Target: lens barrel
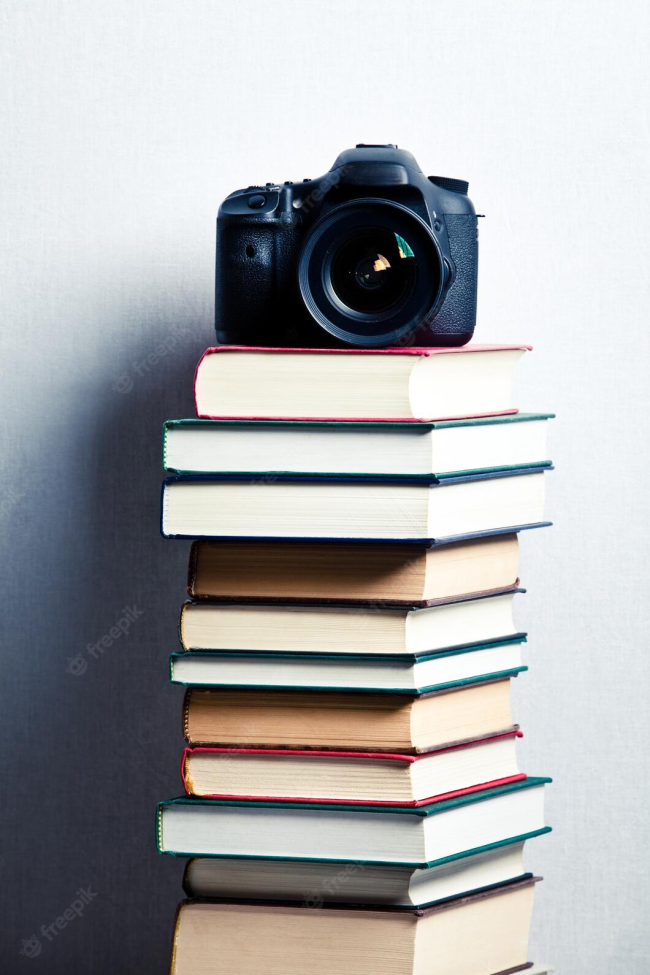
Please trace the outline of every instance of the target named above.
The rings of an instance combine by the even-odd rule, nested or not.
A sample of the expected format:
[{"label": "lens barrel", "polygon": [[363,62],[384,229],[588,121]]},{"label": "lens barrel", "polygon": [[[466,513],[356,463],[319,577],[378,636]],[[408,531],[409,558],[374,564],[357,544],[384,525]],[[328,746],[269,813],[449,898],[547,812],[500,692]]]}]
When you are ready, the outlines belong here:
[{"label": "lens barrel", "polygon": [[417,214],[399,204],[379,199],[366,198],[343,204],[328,212],[315,224],[304,241],[298,264],[298,278],[301,295],[307,309],[323,329],[336,338],[349,344],[368,347],[408,343],[408,337],[434,313],[443,291],[444,273],[441,254],[431,230]]}]

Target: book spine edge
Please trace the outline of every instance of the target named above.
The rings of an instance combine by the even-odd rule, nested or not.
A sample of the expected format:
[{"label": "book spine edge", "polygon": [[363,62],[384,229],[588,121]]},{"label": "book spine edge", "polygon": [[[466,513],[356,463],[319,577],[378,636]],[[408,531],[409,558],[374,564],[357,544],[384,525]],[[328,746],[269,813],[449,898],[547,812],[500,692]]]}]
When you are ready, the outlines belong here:
[{"label": "book spine edge", "polygon": [[182,710],[182,733],[185,741],[189,744],[191,743],[189,728],[189,715],[192,692],[192,688],[187,686],[184,696]]},{"label": "book spine edge", "polygon": [[196,585],[198,569],[198,563],[200,551],[202,544],[199,540],[193,542],[190,551],[188,566],[187,589],[188,595],[193,598],[196,598]]}]

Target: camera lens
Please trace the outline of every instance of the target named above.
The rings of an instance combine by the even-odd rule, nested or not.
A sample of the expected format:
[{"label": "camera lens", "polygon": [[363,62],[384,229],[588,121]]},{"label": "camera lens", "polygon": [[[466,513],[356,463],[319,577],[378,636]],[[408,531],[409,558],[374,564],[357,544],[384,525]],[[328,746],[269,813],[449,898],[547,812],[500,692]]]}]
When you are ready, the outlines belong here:
[{"label": "camera lens", "polygon": [[383,200],[366,198],[343,204],[330,211],[317,222],[305,239],[299,261],[298,272],[300,291],[306,306],[319,325],[335,338],[352,345],[372,347],[403,341],[434,312],[443,290],[444,275],[441,255],[430,228],[414,212],[399,204]]},{"label": "camera lens", "polygon": [[329,273],[332,288],[340,301],[351,310],[363,313],[384,312],[392,308],[413,290],[417,277],[417,263],[413,250],[405,240],[395,233],[377,227],[353,236],[342,244],[332,257]]}]

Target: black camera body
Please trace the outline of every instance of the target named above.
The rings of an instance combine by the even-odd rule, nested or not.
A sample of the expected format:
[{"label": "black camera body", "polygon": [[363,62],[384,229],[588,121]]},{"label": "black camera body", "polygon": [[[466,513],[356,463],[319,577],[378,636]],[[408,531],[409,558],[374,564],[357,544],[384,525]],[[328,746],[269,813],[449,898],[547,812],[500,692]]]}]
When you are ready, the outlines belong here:
[{"label": "black camera body", "polygon": [[467,194],[468,184],[460,180],[425,176],[412,155],[391,145],[361,146],[341,153],[330,171],[318,179],[250,187],[234,192],[223,201],[217,219],[216,296],[216,330],[220,344],[311,348],[338,347],[461,346],[469,341],[475,329],[478,261],[477,215]]}]

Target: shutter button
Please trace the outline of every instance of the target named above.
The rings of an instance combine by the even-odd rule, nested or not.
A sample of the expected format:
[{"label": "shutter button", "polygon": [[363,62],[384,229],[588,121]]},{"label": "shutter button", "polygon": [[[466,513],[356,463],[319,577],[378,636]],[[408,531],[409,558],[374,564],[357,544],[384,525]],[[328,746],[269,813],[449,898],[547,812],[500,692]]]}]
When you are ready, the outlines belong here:
[{"label": "shutter button", "polygon": [[257,209],[263,207],[266,202],[266,197],[260,194],[249,197],[248,202],[248,207],[253,209]]}]

